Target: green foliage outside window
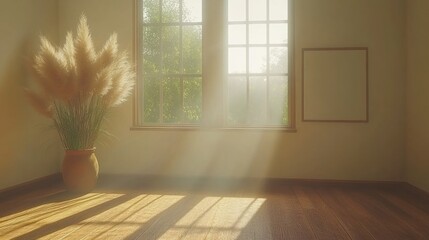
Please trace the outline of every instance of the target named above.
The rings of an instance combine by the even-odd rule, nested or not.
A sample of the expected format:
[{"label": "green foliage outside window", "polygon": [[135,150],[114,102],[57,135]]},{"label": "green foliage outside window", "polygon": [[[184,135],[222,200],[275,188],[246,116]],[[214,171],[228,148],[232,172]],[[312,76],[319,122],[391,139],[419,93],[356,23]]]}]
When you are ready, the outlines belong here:
[{"label": "green foliage outside window", "polygon": [[[183,3],[182,8],[182,15],[180,12],[180,1],[174,0],[162,0],[162,7],[159,6],[160,0],[143,0],[143,59],[142,65],[143,79],[143,123],[188,124],[198,123],[201,119],[202,101],[202,31],[201,23],[191,24],[183,24],[188,18],[188,11]],[[182,17],[182,24],[180,21]]]}]

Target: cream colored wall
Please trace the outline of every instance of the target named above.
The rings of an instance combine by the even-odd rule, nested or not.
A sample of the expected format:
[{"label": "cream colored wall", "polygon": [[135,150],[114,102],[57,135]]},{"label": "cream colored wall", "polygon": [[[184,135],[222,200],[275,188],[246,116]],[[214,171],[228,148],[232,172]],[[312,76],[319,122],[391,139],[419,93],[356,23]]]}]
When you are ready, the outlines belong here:
[{"label": "cream colored wall", "polygon": [[429,88],[429,1],[421,0],[409,0],[407,4],[407,50],[408,54],[407,58],[408,62],[407,67],[407,90],[406,94],[407,110],[406,114],[407,118],[407,123],[406,127],[407,131],[406,144],[407,156],[406,154],[407,164],[407,180],[412,184],[429,192],[429,97],[428,99]]},{"label": "cream colored wall", "polygon": [[55,42],[58,34],[57,15],[57,2],[53,0],[1,0],[0,5],[0,177],[0,190],[5,188],[58,172],[60,160],[57,141],[50,130],[46,129],[47,122],[36,114],[29,106],[24,97],[22,90],[28,83],[28,72],[25,65],[26,59],[34,53],[38,42],[38,35],[42,33],[46,34]]},{"label": "cream colored wall", "polygon": [[[297,133],[269,131],[217,131],[213,130],[193,131],[156,130],[130,131],[132,124],[132,100],[113,111],[109,117],[108,129],[117,139],[102,138],[97,147],[102,173],[171,175],[182,176],[274,177],[291,178],[366,180],[404,180],[403,174],[405,154],[405,89],[405,41],[405,4],[403,0],[296,0],[295,8],[296,16],[295,51]],[[369,87],[370,91],[369,116],[369,123],[315,123],[301,122],[301,47],[354,47],[369,47]],[[60,0],[59,5],[60,36],[64,37],[65,31],[74,29],[81,13],[86,13],[95,41],[98,46],[114,31],[118,32],[120,48],[133,52],[134,0]]]}]

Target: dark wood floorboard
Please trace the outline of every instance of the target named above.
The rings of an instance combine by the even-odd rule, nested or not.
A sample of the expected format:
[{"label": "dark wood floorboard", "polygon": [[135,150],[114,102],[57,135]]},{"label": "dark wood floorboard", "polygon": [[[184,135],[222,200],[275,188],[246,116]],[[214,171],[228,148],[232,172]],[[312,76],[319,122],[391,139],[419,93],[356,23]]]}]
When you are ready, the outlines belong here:
[{"label": "dark wood floorboard", "polygon": [[374,191],[365,191],[352,194],[360,204],[370,210],[373,215],[377,217],[377,219],[382,221],[380,223],[385,225],[389,227],[394,234],[400,239],[424,239],[422,233],[417,231],[404,220],[403,216],[398,216],[392,209],[385,206],[384,202],[382,201],[374,195]]},{"label": "dark wood floorboard", "polygon": [[198,189],[162,188],[99,188],[88,194],[73,194],[57,186],[41,187],[28,192],[2,197],[0,203],[0,239],[240,239],[286,239],[309,240],[313,239],[376,240],[429,239],[429,201],[426,195],[412,191],[404,185],[384,187],[367,184],[324,184],[310,183],[302,184],[296,183],[280,184],[270,188],[246,190],[241,188],[223,190],[209,190],[200,183]]},{"label": "dark wood floorboard", "polygon": [[329,207],[325,204],[316,191],[312,187],[304,186],[294,186],[294,191],[298,198],[307,220],[312,228],[313,232],[317,239],[323,240],[346,239],[350,239],[350,237]]},{"label": "dark wood floorboard", "polygon": [[365,226],[358,212],[355,212],[353,207],[349,206],[336,195],[332,188],[315,188],[315,190],[321,197],[326,204],[336,216],[338,220],[342,225],[346,231],[349,235],[351,239],[373,240],[375,239],[368,229]]}]

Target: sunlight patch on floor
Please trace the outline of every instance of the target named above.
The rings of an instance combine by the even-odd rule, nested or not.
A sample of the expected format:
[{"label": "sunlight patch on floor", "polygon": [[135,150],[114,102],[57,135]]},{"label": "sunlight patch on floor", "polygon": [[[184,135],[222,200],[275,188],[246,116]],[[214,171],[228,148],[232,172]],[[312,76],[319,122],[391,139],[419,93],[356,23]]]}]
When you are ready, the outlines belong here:
[{"label": "sunlight patch on floor", "polygon": [[75,198],[62,201],[47,203],[13,214],[0,218],[0,236],[6,239],[19,235],[25,234],[30,232],[57,222],[61,220],[88,209],[121,196],[121,194],[112,194],[90,193],[85,195]]},{"label": "sunlight patch on floor", "polygon": [[[128,212],[125,212],[123,216],[125,218],[121,222],[116,224],[112,224],[108,221],[104,220],[104,229],[100,229],[97,234],[88,235],[89,239],[115,239],[126,236],[138,230],[154,217],[158,215],[177,202],[184,197],[183,196],[175,195],[165,195],[161,196],[157,195],[149,195],[147,199],[144,199],[138,203],[140,204],[128,209]],[[90,227],[92,224],[90,218],[87,223]],[[114,220],[118,220],[116,217]]]},{"label": "sunlight patch on floor", "polygon": [[157,215],[181,199],[184,196],[174,195],[147,195],[143,194],[132,197],[125,201],[105,210],[98,214],[89,217],[77,223],[70,225],[65,228],[43,237],[42,239],[109,239],[111,238],[116,239],[130,234],[138,229],[153,217]]},{"label": "sunlight patch on floor", "polygon": [[0,237],[7,239],[121,239],[128,237],[133,238],[188,239],[217,238],[216,236],[224,236],[228,239],[236,239],[258,211],[264,202],[265,198],[233,197],[194,195],[178,195],[140,194],[91,193],[71,199],[52,201],[0,218]]},{"label": "sunlight patch on floor", "polygon": [[265,198],[248,198],[226,197],[207,197],[194,207],[163,235],[160,239],[203,239],[211,236],[214,238],[224,235],[229,239],[234,239],[238,237],[241,231],[249,222],[264,202]]}]

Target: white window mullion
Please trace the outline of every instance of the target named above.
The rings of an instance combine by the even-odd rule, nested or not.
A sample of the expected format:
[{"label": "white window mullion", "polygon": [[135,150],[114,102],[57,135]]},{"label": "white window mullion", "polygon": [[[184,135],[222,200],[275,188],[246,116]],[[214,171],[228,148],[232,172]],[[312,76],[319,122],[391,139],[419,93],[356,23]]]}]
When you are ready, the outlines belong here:
[{"label": "white window mullion", "polygon": [[265,120],[269,121],[271,118],[272,113],[271,112],[269,102],[270,104],[270,96],[269,92],[270,88],[270,43],[269,45],[270,41],[269,35],[270,36],[269,26],[270,26],[269,22],[270,16],[269,12],[270,4],[270,0],[267,0],[266,15],[267,13],[266,34],[267,34],[266,37],[267,49],[266,47],[267,55],[267,67],[266,72],[267,70],[267,74],[266,78],[267,78],[266,84],[267,82],[266,89],[266,115],[267,119]]},{"label": "white window mullion", "polygon": [[179,71],[180,75],[179,82],[180,80],[180,88],[181,100],[180,119],[181,122],[184,122],[184,92],[183,65],[183,0],[180,0],[179,5],[179,23],[180,21],[179,28],[179,42],[180,40],[179,46],[180,62],[179,67],[180,67]]},{"label": "white window mullion", "polygon": [[224,119],[224,93],[223,89],[224,79],[226,79],[225,49],[227,49],[227,45],[225,43],[227,26],[225,21],[227,16],[226,9],[226,0],[204,0],[203,3],[203,119],[202,124],[206,127],[222,127]]},{"label": "white window mullion", "polygon": [[160,16],[159,17],[161,26],[160,29],[160,76],[158,80],[160,81],[160,85],[159,83],[160,89],[159,88],[160,94],[159,113],[159,119],[160,123],[164,123],[163,114],[163,110],[164,90],[163,92],[164,79],[165,77],[163,73],[164,64],[163,63],[163,57],[164,53],[163,48],[163,38],[164,28],[166,28],[162,25],[163,21],[163,10],[162,6],[163,4],[163,0],[159,0],[159,12]]},{"label": "white window mullion", "polygon": [[246,46],[245,50],[246,48],[246,123],[249,123],[250,107],[249,103],[250,99],[250,74],[249,76],[250,68],[249,64],[250,65],[249,61],[250,57],[249,55],[250,51],[249,44],[250,44],[249,37],[249,0],[246,0]]}]

